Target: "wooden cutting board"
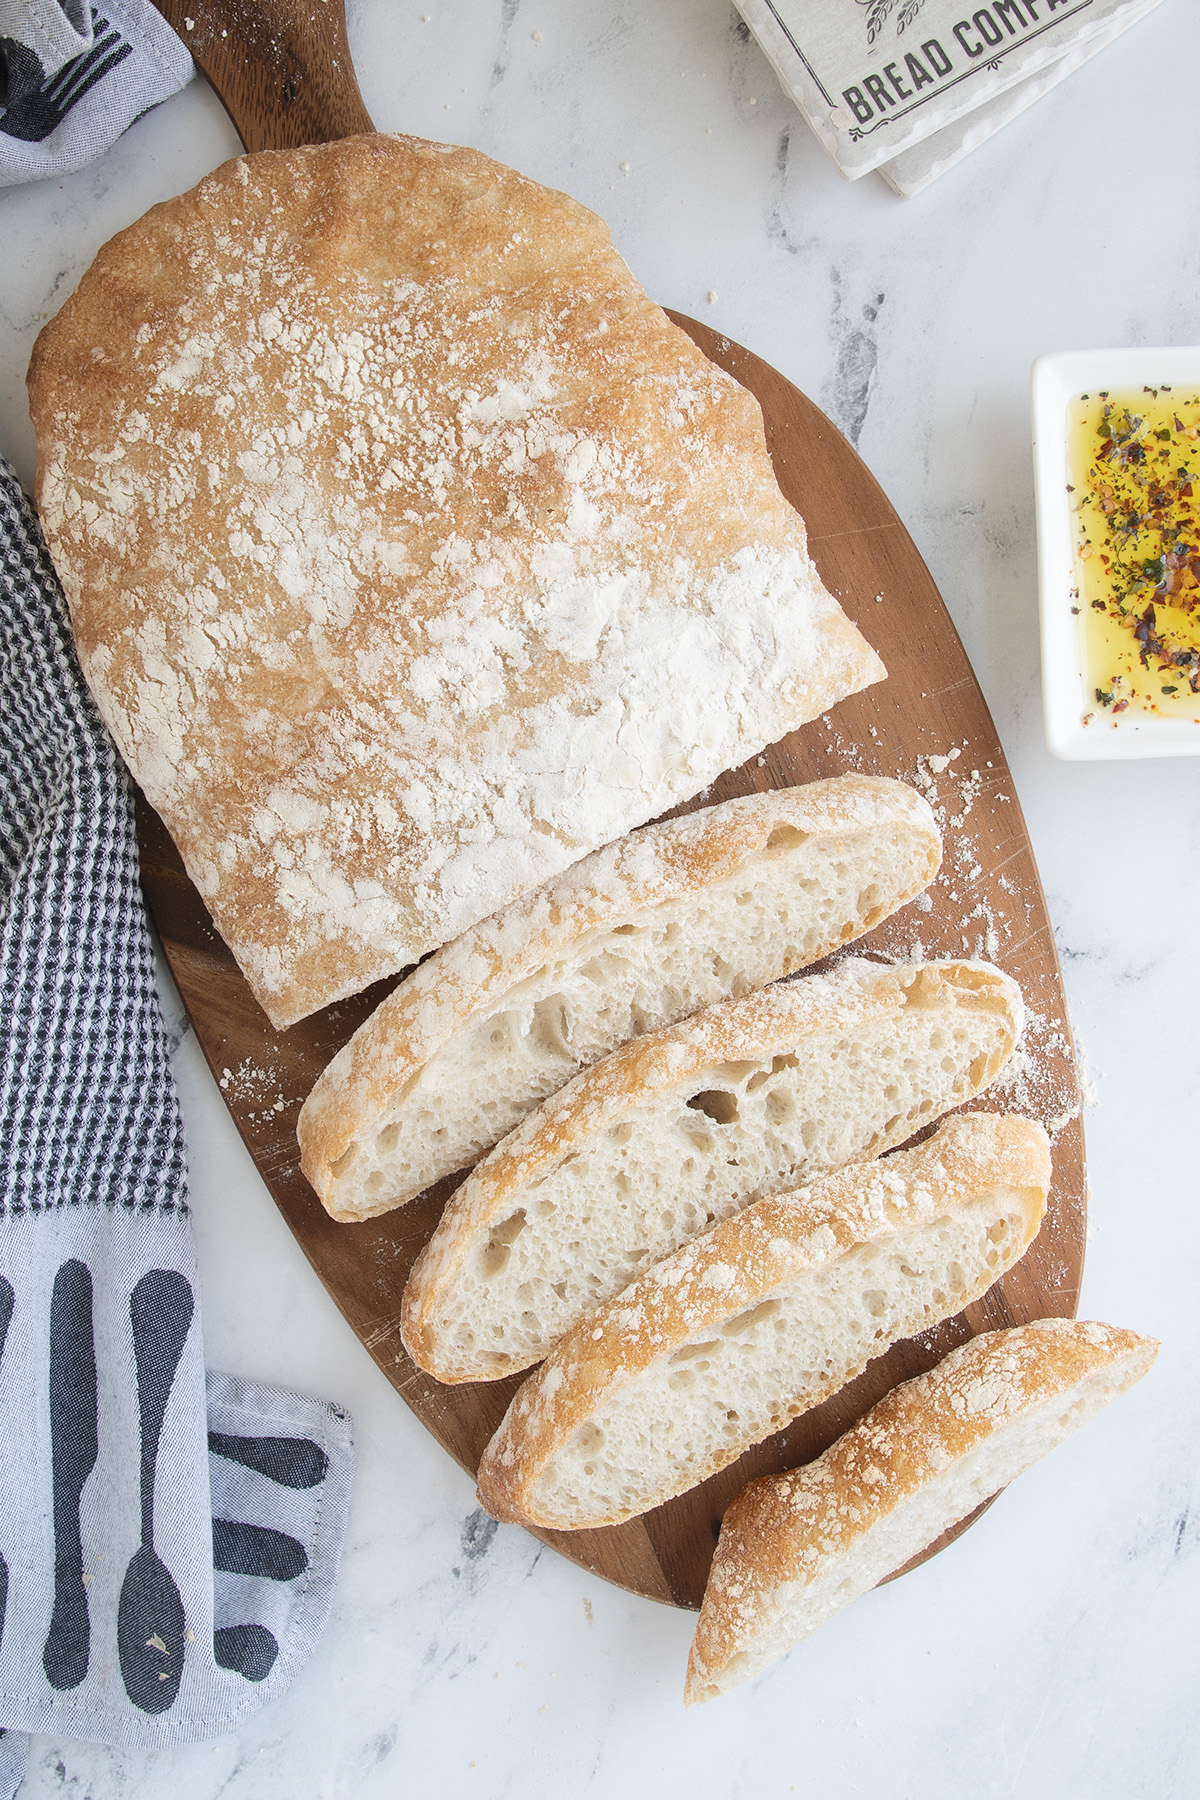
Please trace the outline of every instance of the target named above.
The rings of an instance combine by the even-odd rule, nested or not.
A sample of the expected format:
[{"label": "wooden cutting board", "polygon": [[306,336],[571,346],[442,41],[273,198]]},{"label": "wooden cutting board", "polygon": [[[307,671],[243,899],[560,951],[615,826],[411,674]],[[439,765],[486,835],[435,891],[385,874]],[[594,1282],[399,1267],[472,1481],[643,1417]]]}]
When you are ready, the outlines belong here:
[{"label": "wooden cutting board", "polygon": [[[929,797],[944,831],[944,869],[928,894],[855,946],[881,957],[985,955],[1011,972],[1024,991],[1031,1019],[1015,1073],[981,1104],[1041,1117],[1054,1136],[1054,1184],[1046,1223],[1031,1250],[981,1301],[928,1335],[897,1345],[839,1394],[700,1487],[626,1526],[584,1533],[539,1533],[547,1543],[596,1574],[651,1598],[698,1607],[723,1511],[746,1480],[812,1459],[896,1383],[926,1369],[974,1332],[1076,1311],[1084,1243],[1086,1182],[1074,1060],[1054,942],[1022,814],[989,712],[942,600],[904,527],[861,459],[819,410],[765,362],[692,320],[672,315],[701,349],[758,397],[781,490],[808,522],[810,549],[823,579],[883,658],[889,678],[721,778],[696,805],[854,770],[906,779]],[[413,1367],[399,1342],[400,1298],[409,1269],[436,1222],[453,1180],[393,1213],[353,1226],[330,1221],[299,1170],[295,1126],[301,1104],[328,1060],[396,983],[389,980],[280,1034],[273,1031],[215,930],[160,820],[139,804],[144,889],[180,994],[238,1129],[289,1226],[350,1325],[409,1406],[455,1459],[471,1473],[520,1380],[446,1388]],[[340,7],[324,0],[182,5],[158,1],[218,90],[250,149],[323,141],[371,128],[353,79]],[[966,1520],[925,1552],[931,1554],[970,1523]]]}]

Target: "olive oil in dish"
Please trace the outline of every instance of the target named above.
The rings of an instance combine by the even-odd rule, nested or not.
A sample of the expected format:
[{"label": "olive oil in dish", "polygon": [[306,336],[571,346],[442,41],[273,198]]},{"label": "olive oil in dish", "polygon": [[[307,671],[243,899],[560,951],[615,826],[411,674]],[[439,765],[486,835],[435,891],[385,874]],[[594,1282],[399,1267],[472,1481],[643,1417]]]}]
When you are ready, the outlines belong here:
[{"label": "olive oil in dish", "polygon": [[1164,387],[1094,391],[1075,398],[1068,413],[1068,461],[1077,593],[1072,607],[1078,616],[1087,723],[1131,721],[1138,716],[1178,717],[1200,722],[1200,390]]}]

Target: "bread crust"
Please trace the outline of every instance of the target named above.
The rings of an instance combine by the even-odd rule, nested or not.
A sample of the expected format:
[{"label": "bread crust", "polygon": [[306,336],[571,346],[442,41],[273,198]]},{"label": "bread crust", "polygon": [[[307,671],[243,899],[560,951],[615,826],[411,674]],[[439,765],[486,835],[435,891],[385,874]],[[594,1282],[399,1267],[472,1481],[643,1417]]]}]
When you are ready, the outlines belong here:
[{"label": "bread crust", "polygon": [[[333,1166],[415,1083],[430,1060],[444,1051],[472,1020],[500,1007],[507,993],[548,962],[556,960],[593,935],[667,904],[695,897],[744,871],[751,873],[780,825],[810,836],[850,837],[903,823],[923,857],[913,885],[892,897],[887,913],[903,905],[932,880],[941,860],[940,836],[926,800],[902,782],[853,774],[741,798],[644,828],[595,853],[430,956],[380,1005],[318,1079],[299,1116],[302,1170],[333,1217],[347,1221],[369,1216],[367,1212],[339,1210],[333,1199]],[[848,920],[839,934],[820,945],[809,960],[816,961],[871,927],[875,920]],[[413,1196],[405,1193],[377,1209],[387,1210]],[[803,965],[795,964],[777,970],[781,977]]]},{"label": "bread crust", "polygon": [[[538,1484],[552,1459],[614,1392],[687,1343],[710,1336],[730,1320],[791,1287],[814,1268],[834,1261],[863,1243],[884,1241],[897,1232],[952,1212],[996,1188],[1017,1190],[1023,1204],[1023,1230],[1005,1248],[1004,1260],[955,1300],[954,1311],[978,1298],[1031,1244],[1043,1217],[1051,1174],[1049,1143],[1043,1126],[1016,1115],[962,1114],[950,1118],[922,1145],[870,1164],[851,1164],[797,1192],[758,1201],[666,1259],[566,1335],[515,1395],[478,1468],[478,1498],[496,1519],[558,1529],[579,1529],[619,1523],[635,1514],[623,1510],[568,1521],[539,1507]],[[694,1486],[750,1447],[748,1442],[725,1448],[694,1471]],[[649,1510],[682,1489],[662,1488],[637,1511]],[[779,1429],[802,1408],[787,1407],[770,1429]],[[811,1406],[831,1396],[832,1388],[808,1399]]]},{"label": "bread crust", "polygon": [[[481,1379],[479,1367],[465,1367],[447,1357],[440,1342],[436,1315],[451,1295],[458,1272],[489,1231],[518,1207],[523,1191],[585,1143],[624,1121],[630,1110],[657,1095],[677,1091],[715,1065],[757,1059],[788,1051],[798,1040],[845,1031],[900,1010],[918,990],[926,1001],[986,1009],[1006,1021],[1005,1050],[961,1099],[967,1100],[987,1086],[1020,1037],[1024,1009],[1016,982],[992,965],[968,960],[893,967],[848,956],[829,976],[800,978],[709,1009],[673,1027],[634,1039],[570,1081],[560,1092],[537,1108],[486,1157],[454,1194],[430,1240],[414,1264],[403,1298],[401,1333],[406,1350],[418,1366],[445,1383]],[[889,1139],[879,1145],[879,1153],[895,1146]]]},{"label": "bread crust", "polygon": [[105,721],[272,1022],[280,1028],[411,963],[601,844],[697,793],[716,776],[885,672],[812,569],[802,523],[774,482],[759,405],[670,322],[633,279],[594,213],[474,151],[378,134],[234,159],[109,242],[34,348],[28,385],[39,450],[38,507],[70,607],[82,666]]},{"label": "bread crust", "polygon": [[[1054,1318],[979,1336],[954,1351],[933,1370],[894,1389],[814,1463],[788,1473],[751,1482],[726,1512],[688,1666],[684,1700],[689,1704],[713,1697],[742,1677],[728,1678],[735,1659],[751,1650],[782,1590],[809,1586],[850,1554],[901,1502],[1029,1412],[1059,1398],[1065,1400],[1101,1371],[1114,1371],[1117,1392],[1144,1376],[1159,1349],[1155,1340],[1106,1324]],[[946,1517],[934,1535],[956,1522]]]}]

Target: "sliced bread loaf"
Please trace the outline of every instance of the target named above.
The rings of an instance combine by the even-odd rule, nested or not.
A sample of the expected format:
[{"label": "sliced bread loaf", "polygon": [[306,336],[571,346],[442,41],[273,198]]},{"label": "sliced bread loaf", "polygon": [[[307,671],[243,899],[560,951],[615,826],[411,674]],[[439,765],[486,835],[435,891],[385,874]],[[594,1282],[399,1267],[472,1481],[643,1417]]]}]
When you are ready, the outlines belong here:
[{"label": "sliced bread loaf", "polygon": [[567,1530],[617,1524],[690,1488],[844,1385],[893,1343],[932,1326],[981,1296],[1025,1251],[1041,1224],[1050,1177],[1049,1145],[1043,1127],[1023,1118],[972,1114],[952,1117],[924,1144],[869,1164],[852,1164],[795,1194],[761,1200],[668,1257],[564,1337],[518,1392],[479,1464],[479,1499],[493,1517]]},{"label": "sliced bread loaf", "polygon": [[482,1162],[458,1190],[411,1274],[403,1303],[402,1340],[416,1364],[445,1382],[498,1378],[538,1362],[569,1329],[678,1246],[761,1197],[791,1189],[838,1166],[880,1155],[987,1086],[1011,1054],[1021,1029],[1022,1007],[1016,983],[992,966],[968,961],[895,967],[847,957],[832,973],[775,986],[623,1045],[534,1111]]},{"label": "sliced bread loaf", "polygon": [[1025,1326],[980,1336],[957,1349],[932,1371],[893,1390],[813,1464],[751,1483],[726,1512],[696,1631],[684,1689],[687,1704],[712,1698],[757,1675],[839,1609],[903,1565],[1144,1375],[1158,1352],[1154,1341],[1108,1325],[1046,1318]]},{"label": "sliced bread loaf", "polygon": [[940,866],[941,842],[928,803],[900,781],[851,775],[738,799],[637,831],[593,855],[435,953],[391,994],[327,1067],[303,1107],[298,1126],[303,1170],[333,1217],[354,1221],[398,1206],[441,1177],[472,1164],[541,1100],[627,1039],[795,972],[867,931],[925,887]]}]

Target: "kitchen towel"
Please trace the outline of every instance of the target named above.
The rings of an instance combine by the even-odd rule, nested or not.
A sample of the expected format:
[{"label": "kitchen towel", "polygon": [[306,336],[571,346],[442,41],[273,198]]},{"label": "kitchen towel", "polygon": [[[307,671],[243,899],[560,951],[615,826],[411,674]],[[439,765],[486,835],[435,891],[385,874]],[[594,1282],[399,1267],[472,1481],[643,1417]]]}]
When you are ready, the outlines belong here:
[{"label": "kitchen towel", "polygon": [[148,0],[106,0],[94,7],[86,0],[0,0],[0,186],[69,173],[98,157],[142,114],[183,87],[194,75],[192,60],[177,35]]},{"label": "kitchen towel", "polygon": [[0,462],[0,1720],[0,1800],[19,1785],[31,1730],[130,1745],[165,1745],[222,1734],[282,1690],[310,1654],[329,1611],[348,1504],[352,1459],[351,1425],[339,1408],[204,1372],[181,1122],[156,995],[153,956],[142,908],[129,784],[77,667],[64,601],[31,509],[8,465]]}]

